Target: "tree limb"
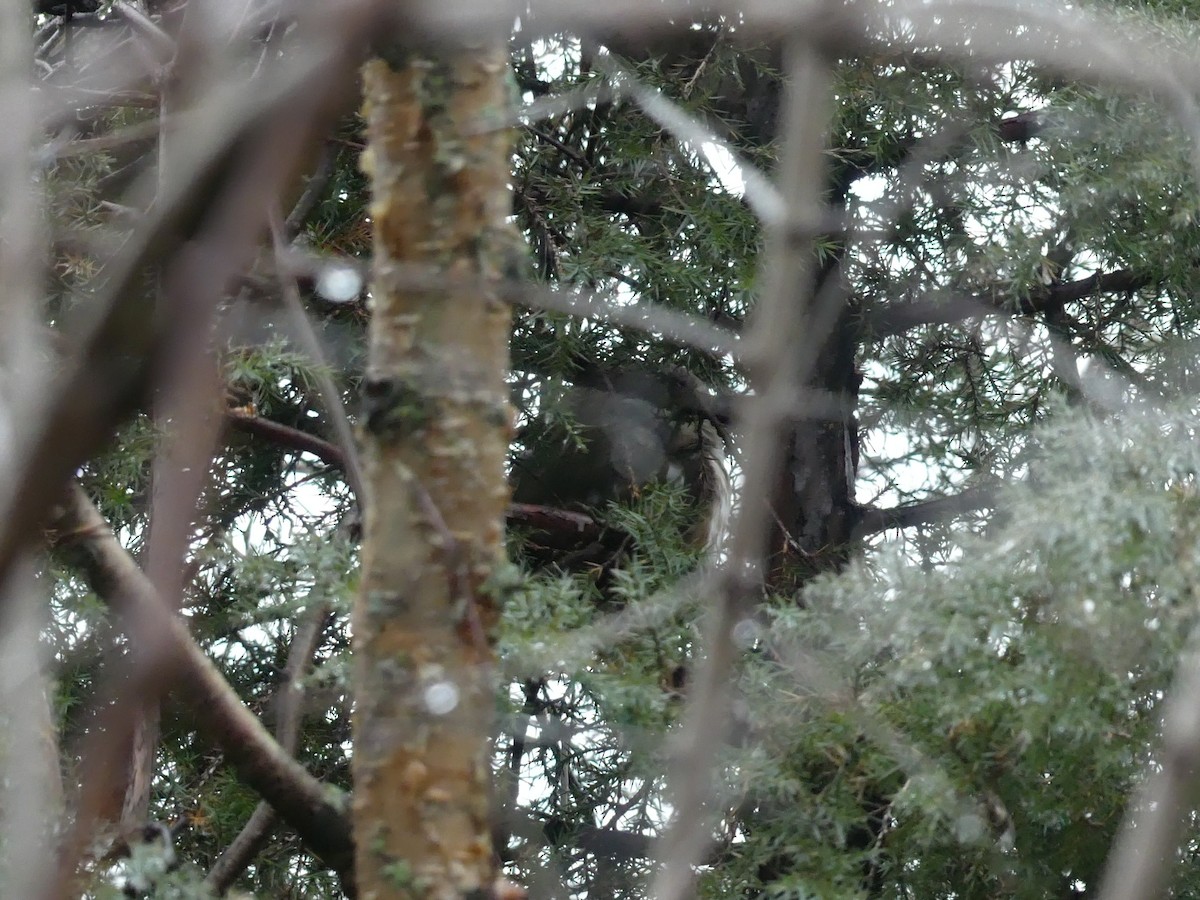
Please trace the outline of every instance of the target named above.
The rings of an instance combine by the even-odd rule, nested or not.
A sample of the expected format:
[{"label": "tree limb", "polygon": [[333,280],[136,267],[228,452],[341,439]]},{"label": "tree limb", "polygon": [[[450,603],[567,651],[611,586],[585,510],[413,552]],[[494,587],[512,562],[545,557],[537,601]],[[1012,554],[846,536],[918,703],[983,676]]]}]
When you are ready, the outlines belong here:
[{"label": "tree limb", "polygon": [[[326,52],[234,104],[219,96],[196,110],[188,159],[179,176],[162,185],[127,250],[109,267],[103,294],[86,305],[96,311],[56,384],[50,388],[39,419],[31,423],[15,454],[17,462],[4,476],[13,486],[0,511],[0,575],[4,575],[45,521],[47,512],[77,467],[102,447],[115,424],[134,410],[166,348],[174,310],[149,315],[143,281],[147,269],[171,260],[190,239],[214,229],[225,233],[225,247],[243,232],[253,232],[264,200],[275,193],[299,155],[303,137],[318,133],[337,108],[340,91],[353,82],[354,38],[369,27],[360,11],[349,15],[345,41],[326,42]],[[159,187],[156,176],[142,187],[149,193]],[[227,259],[223,267],[238,268],[236,259]],[[245,241],[247,256],[254,243]]]},{"label": "tree limb", "polygon": [[225,413],[226,421],[235,429],[244,433],[260,437],[285,448],[301,453],[310,453],[330,466],[345,471],[346,465],[346,455],[340,447],[329,441],[296,428],[255,415],[246,413],[236,409],[227,409]]},{"label": "tree limb", "polygon": [[232,688],[188,633],[184,622],[169,613],[140,568],[119,543],[103,518],[78,484],[73,484],[53,517],[53,542],[81,569],[97,595],[117,613],[123,628],[134,622],[155,633],[172,665],[173,689],[194,714],[198,728],[220,747],[239,778],[268,801],[315,855],[344,878],[353,867],[353,846],[349,821],[336,791],[316,780],[272,738],[259,720],[248,711]]},{"label": "tree limb", "polygon": [[[785,431],[791,418],[786,410],[805,383],[833,324],[837,310],[831,294],[817,295],[814,245],[823,211],[823,192],[827,180],[826,159],[832,52],[817,35],[797,29],[786,51],[788,77],[782,109],[778,193],[782,208],[767,230],[762,293],[745,334],[755,396],[745,407],[741,432],[745,436],[743,501],[730,543],[729,558],[705,627],[704,659],[698,668],[694,691],[687,701],[683,725],[672,763],[673,817],[662,838],[662,863],[650,890],[661,900],[678,900],[693,895],[696,870],[712,840],[712,828],[719,799],[714,790],[713,775],[732,709],[731,676],[739,650],[734,638],[735,626],[757,599],[757,575],[765,569],[770,531],[769,499],[785,468]],[[818,15],[836,17],[834,3],[823,2],[811,5]],[[856,34],[856,22],[847,29]]]},{"label": "tree limb", "polygon": [[[528,528],[548,536],[555,547],[575,547],[582,543],[600,539],[605,526],[588,513],[535,504],[513,503],[507,507],[507,519],[510,526]],[[235,409],[228,409],[225,414],[227,422],[234,428],[244,433],[262,438],[295,452],[312,454],[331,467],[344,470],[346,458],[341,448],[329,441],[288,425]]]},{"label": "tree limb", "polygon": [[957,495],[936,498],[891,508],[862,507],[857,531],[861,535],[867,535],[890,529],[900,529],[938,522],[962,513],[994,506],[996,502],[996,493],[991,487],[967,488]]},{"label": "tree limb", "polygon": [[[840,150],[836,157],[834,180],[836,186],[845,191],[853,182],[902,166],[924,140],[913,135],[891,136],[881,146]],[[1040,135],[1046,126],[1045,111],[1031,110],[997,120],[993,123],[992,130],[996,138],[1005,143],[1024,143]],[[943,161],[961,156],[975,145],[965,136],[939,156]]]},{"label": "tree limb", "polygon": [[[1194,642],[1182,655],[1174,680],[1163,705],[1161,749],[1147,765],[1145,776],[1124,813],[1124,819],[1107,859],[1097,895],[1102,900],[1151,900],[1169,895],[1179,861],[1179,851],[1185,840],[1200,789],[1200,718],[1196,699],[1200,692],[1200,662]],[[1196,591],[1194,586],[1191,591],[1194,602]]]},{"label": "tree limb", "polygon": [[972,317],[1002,314],[1030,315],[1064,303],[1074,302],[1106,293],[1132,292],[1156,285],[1154,277],[1127,269],[1109,272],[1100,272],[1075,281],[1036,286],[1024,296],[1014,296],[1012,284],[1001,282],[969,297],[934,298],[884,307],[868,312],[864,321],[864,330],[876,339],[895,335],[923,325],[956,323]]}]

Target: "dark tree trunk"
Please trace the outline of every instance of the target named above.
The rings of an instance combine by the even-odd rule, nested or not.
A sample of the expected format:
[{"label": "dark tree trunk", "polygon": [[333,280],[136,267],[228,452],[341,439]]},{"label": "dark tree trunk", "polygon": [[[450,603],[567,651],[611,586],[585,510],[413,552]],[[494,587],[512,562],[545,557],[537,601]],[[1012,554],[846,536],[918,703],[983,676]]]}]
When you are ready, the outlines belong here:
[{"label": "dark tree trunk", "polygon": [[[771,593],[790,595],[802,602],[802,588],[815,576],[844,567],[854,550],[860,510],[854,501],[860,438],[855,412],[861,380],[857,359],[862,332],[842,271],[845,246],[822,258],[807,305],[806,334],[796,336],[796,353],[810,355],[812,364],[802,364],[806,388],[832,401],[818,415],[816,409],[806,412],[798,397],[797,414],[788,439],[785,464],[770,500],[773,517],[767,587]],[[737,61],[735,70],[710,89],[723,124],[735,129],[734,144],[748,150],[762,150],[776,139],[782,84],[778,75],[782,58],[778,48],[763,47],[747,49]],[[864,851],[878,843],[890,797],[873,789],[864,794],[861,825],[847,838]],[[694,68],[712,45],[713,35],[693,32],[670,43],[663,67]],[[832,166],[826,196],[834,219],[844,212],[859,163],[848,157]],[[743,824],[750,831],[782,814],[768,799],[748,798]],[[796,870],[797,862],[783,851],[759,867],[760,882],[766,886]],[[864,863],[863,888],[869,896],[877,896],[880,888],[879,867],[872,862]],[[663,54],[663,47],[649,48],[615,41],[624,52],[644,58]],[[827,413],[830,406],[840,411],[833,418]]]},{"label": "dark tree trunk", "polygon": [[[815,575],[841,567],[849,557],[859,516],[854,485],[858,463],[859,433],[855,410],[861,378],[856,365],[858,345],[855,322],[847,304],[839,270],[841,259],[834,258],[823,268],[810,303],[812,333],[823,334],[806,386],[816,394],[834,398],[838,417],[806,415],[801,405],[788,443],[786,464],[771,502],[776,518],[769,586],[773,591],[797,593]],[[822,312],[827,308],[833,323],[822,328]]]}]

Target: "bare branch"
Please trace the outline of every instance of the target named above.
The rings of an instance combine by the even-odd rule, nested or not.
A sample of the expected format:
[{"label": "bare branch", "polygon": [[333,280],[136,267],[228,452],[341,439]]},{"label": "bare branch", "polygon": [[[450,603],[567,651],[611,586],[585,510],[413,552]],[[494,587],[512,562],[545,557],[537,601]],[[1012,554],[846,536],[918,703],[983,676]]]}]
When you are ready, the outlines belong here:
[{"label": "bare branch", "polygon": [[162,63],[168,62],[174,54],[176,49],[174,40],[151,19],[135,7],[123,0],[117,0],[113,3],[112,10],[129,25],[132,30],[142,37]]},{"label": "bare branch", "polygon": [[303,191],[288,214],[284,224],[285,233],[289,242],[299,233],[321,200],[336,170],[337,153],[327,141],[321,148],[317,162],[311,174],[307,176]]},{"label": "bare branch", "polygon": [[158,634],[164,656],[171,661],[172,688],[192,712],[199,727],[222,751],[239,778],[262,795],[317,856],[338,873],[349,873],[354,859],[349,821],[335,791],[315,780],[273,739],[258,719],[247,710],[231,687],[187,632],[186,625],[168,611],[144,573],[117,541],[105,521],[78,485],[72,485],[53,519],[53,540],[84,572],[96,594],[113,608],[126,628],[133,622]]},{"label": "bare branch", "polygon": [[936,498],[891,508],[863,507],[857,531],[863,535],[871,534],[890,529],[900,529],[939,522],[963,513],[996,506],[996,493],[992,488],[967,488],[957,495]]},{"label": "bare branch", "polygon": [[[301,348],[317,366],[314,378],[323,404],[335,435],[338,447],[343,457],[343,470],[360,508],[365,508],[367,500],[353,431],[341,395],[330,374],[326,356],[302,302],[295,276],[281,273],[281,284],[284,297]],[[287,270],[281,265],[285,257],[287,241],[284,224],[277,208],[271,212],[270,228],[277,270],[283,273]]]},{"label": "bare branch", "polygon": [[877,338],[895,335],[922,325],[956,323],[972,317],[1005,314],[1029,315],[1066,303],[1075,302],[1107,293],[1133,292],[1153,286],[1156,280],[1145,274],[1126,269],[1103,273],[1099,272],[1075,281],[1036,286],[1025,296],[1016,296],[1011,285],[1000,283],[970,297],[952,297],[944,299],[930,299],[884,307],[867,315],[864,325],[866,331]]},{"label": "bare branch", "polygon": [[1098,894],[1099,900],[1153,900],[1167,896],[1178,861],[1177,855],[1200,794],[1200,719],[1200,655],[1193,635],[1192,645],[1183,656],[1165,704],[1162,729],[1162,746],[1128,808],[1116,841],[1109,854]]},{"label": "bare branch", "polygon": [[[46,373],[43,332],[39,326],[44,245],[42,196],[43,181],[33,168],[30,150],[39,140],[36,99],[27,82],[33,50],[28,27],[28,5],[6,2],[0,10],[0,133],[0,278],[5,286],[0,301],[0,429],[0,507],[17,488],[9,479],[19,457],[20,436],[34,419],[43,400]],[[62,786],[57,756],[47,758],[46,749],[57,750],[53,711],[53,690],[45,680],[38,637],[45,603],[33,548],[24,548],[0,578],[0,715],[9,724],[0,749],[0,881],[13,896],[36,896],[46,881],[53,819],[61,812]]]}]

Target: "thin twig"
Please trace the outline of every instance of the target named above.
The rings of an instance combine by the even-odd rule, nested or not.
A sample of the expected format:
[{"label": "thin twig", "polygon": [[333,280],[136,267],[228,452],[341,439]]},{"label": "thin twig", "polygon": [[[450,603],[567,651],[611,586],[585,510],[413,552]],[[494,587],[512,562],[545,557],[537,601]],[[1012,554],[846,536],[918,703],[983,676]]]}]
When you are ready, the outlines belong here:
[{"label": "thin twig", "polygon": [[344,460],[344,472],[360,508],[364,509],[367,502],[354,434],[340,392],[332,378],[326,355],[303,305],[295,277],[287,273],[283,264],[286,254],[287,242],[284,224],[277,208],[271,211],[269,221],[277,269],[279,269],[282,292],[292,320],[295,333],[301,348],[316,365],[314,377],[320,396]]},{"label": "thin twig", "polygon": [[[283,750],[294,756],[298,741],[303,709],[304,691],[302,682],[315,654],[330,613],[330,603],[320,599],[307,609],[296,629],[275,701],[276,717],[275,736]],[[240,832],[225,849],[205,878],[205,885],[219,895],[224,894],[266,844],[278,817],[273,806],[263,800],[256,808]]]},{"label": "thin twig", "polygon": [[320,149],[318,161],[311,174],[307,176],[303,191],[285,220],[284,227],[286,243],[290,243],[300,232],[323,197],[336,170],[338,152],[330,142],[326,141]]},{"label": "thin twig", "polygon": [[126,22],[134,32],[141,36],[152,48],[160,63],[164,64],[174,56],[176,48],[174,40],[151,19],[135,7],[123,0],[115,0],[111,9]]}]

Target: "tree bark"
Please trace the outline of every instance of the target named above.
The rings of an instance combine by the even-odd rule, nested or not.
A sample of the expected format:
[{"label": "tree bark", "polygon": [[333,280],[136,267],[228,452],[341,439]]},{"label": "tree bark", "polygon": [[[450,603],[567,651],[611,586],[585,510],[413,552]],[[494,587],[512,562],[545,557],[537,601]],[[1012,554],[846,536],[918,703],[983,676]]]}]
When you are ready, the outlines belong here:
[{"label": "tree bark", "polygon": [[[508,493],[503,464],[512,427],[506,382],[510,311],[498,298],[500,278],[513,245],[507,231],[510,138],[498,127],[508,103],[505,54],[491,49],[420,55],[403,50],[364,69],[369,145],[362,164],[373,180],[374,302],[365,393],[364,467],[366,506],[362,585],[354,616],[356,689],[354,777],[354,813],[360,897],[479,898],[490,894],[495,875],[488,816],[489,744],[494,708],[489,631],[495,615],[488,583],[502,552],[503,522]],[[444,272],[444,284],[404,277],[406,272]]]}]

